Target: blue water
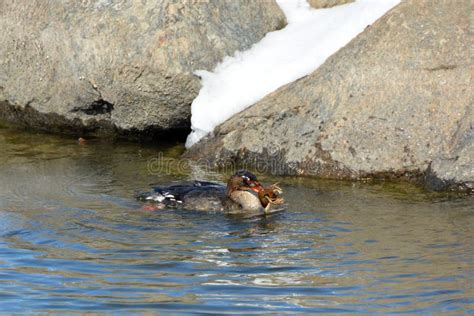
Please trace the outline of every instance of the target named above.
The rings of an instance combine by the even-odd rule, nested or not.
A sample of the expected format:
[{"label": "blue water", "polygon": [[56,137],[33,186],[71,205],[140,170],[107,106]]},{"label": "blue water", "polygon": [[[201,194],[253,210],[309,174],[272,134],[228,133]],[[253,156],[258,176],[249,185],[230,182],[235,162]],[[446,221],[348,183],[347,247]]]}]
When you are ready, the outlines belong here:
[{"label": "blue water", "polygon": [[151,184],[168,183],[175,180],[196,178],[223,181],[227,175],[206,170],[180,170],[173,168],[152,175],[148,163],[163,151],[163,160],[176,161],[181,150],[179,146],[144,146],[100,141],[78,146],[74,139],[20,132],[0,127],[0,309],[0,313],[134,312],[161,312],[165,314],[224,313],[241,315],[263,313],[276,314],[325,313],[456,315],[474,313],[474,197],[431,193],[407,184],[381,183],[347,183],[306,179],[261,177],[264,183],[280,182],[289,206],[288,211],[267,217],[245,218],[210,212],[149,211],[133,199],[135,191],[148,189]]}]

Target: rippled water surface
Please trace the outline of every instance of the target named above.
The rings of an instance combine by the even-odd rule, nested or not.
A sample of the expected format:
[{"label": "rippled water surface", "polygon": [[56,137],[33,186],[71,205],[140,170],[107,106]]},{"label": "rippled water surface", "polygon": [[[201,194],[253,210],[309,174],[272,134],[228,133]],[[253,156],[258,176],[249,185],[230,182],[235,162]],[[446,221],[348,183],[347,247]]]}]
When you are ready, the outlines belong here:
[{"label": "rippled water surface", "polygon": [[152,311],[181,314],[196,313],[254,313],[295,314],[301,313],[420,314],[474,314],[474,197],[429,193],[411,185],[387,183],[370,184],[262,177],[265,183],[280,181],[289,205],[286,212],[267,217],[244,218],[209,212],[149,211],[133,199],[135,191],[148,189],[151,184],[162,184],[177,180],[195,178],[222,181],[227,175],[194,169],[181,174],[174,165],[169,173],[151,174],[148,167],[157,158],[171,163],[182,152],[180,146],[143,146],[131,144],[93,141],[81,146],[74,139],[15,131],[2,126],[0,135],[0,313],[111,311],[145,312]]}]

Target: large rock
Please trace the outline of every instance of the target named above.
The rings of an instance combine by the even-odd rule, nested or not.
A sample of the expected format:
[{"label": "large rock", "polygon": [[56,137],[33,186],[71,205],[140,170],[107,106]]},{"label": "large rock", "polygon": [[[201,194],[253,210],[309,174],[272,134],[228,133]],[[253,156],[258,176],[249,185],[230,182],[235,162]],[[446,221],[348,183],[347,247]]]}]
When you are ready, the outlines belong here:
[{"label": "large rock", "polygon": [[345,4],[356,1],[354,0],[307,0],[311,7],[316,8],[314,9],[327,8],[333,7],[335,6]]},{"label": "large rock", "polygon": [[198,69],[210,70],[226,56],[247,48],[259,40],[268,32],[284,27],[286,23],[284,15],[275,1],[261,1],[239,0],[234,1],[182,0],[141,1],[124,0],[118,1],[103,0],[79,1],[7,0],[0,3],[0,103],[0,118],[40,128],[87,132],[106,132],[133,133],[190,129],[190,105],[200,89],[199,79],[192,72]]},{"label": "large rock", "polygon": [[474,145],[471,74],[473,69],[471,56],[472,50],[469,32],[470,1],[442,1],[412,0],[401,3],[329,59],[317,70],[308,76],[281,88],[253,106],[231,118],[216,129],[214,135],[193,146],[186,155],[193,158],[202,158],[216,164],[239,162],[277,174],[297,174],[333,178],[359,179],[364,178],[395,178],[426,179],[426,184],[436,189],[473,189]]},{"label": "large rock", "polygon": [[474,121],[473,108],[472,104],[460,125],[458,130],[453,137],[452,146],[447,152],[435,158],[429,168],[425,178],[426,185],[436,190],[455,190],[474,191]]}]

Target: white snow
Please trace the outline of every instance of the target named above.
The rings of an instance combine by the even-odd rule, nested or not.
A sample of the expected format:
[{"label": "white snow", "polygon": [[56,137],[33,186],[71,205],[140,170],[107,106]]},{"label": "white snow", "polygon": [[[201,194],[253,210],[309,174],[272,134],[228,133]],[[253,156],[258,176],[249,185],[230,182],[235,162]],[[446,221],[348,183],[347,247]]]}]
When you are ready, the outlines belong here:
[{"label": "white snow", "polygon": [[214,130],[215,127],[229,118],[236,113],[255,103],[265,96],[283,85],[296,80],[314,71],[331,55],[347,44],[351,40],[390,9],[398,4],[401,0],[358,0],[354,3],[338,6],[328,9],[312,9],[305,0],[276,0],[287,17],[288,24],[284,29],[269,33],[260,41],[244,52],[236,52],[234,56],[225,58],[212,72],[201,70],[195,72],[201,77],[202,87],[197,97],[192,104],[191,113],[192,132],[188,138],[185,146],[189,147]]}]

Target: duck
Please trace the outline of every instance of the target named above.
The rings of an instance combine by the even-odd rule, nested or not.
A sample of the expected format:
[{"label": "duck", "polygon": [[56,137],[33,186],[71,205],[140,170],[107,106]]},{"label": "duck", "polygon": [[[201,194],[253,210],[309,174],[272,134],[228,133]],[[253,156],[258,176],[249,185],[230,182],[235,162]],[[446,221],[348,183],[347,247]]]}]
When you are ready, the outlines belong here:
[{"label": "duck", "polygon": [[219,183],[203,181],[193,181],[180,183],[168,186],[160,186],[156,187],[150,192],[142,193],[137,196],[138,200],[149,203],[152,203],[155,209],[176,209],[206,211],[220,211],[230,213],[266,214],[281,210],[285,200],[280,196],[283,192],[281,188],[276,184],[267,187],[263,187],[254,174],[246,170],[239,170],[230,177],[226,185]]}]

